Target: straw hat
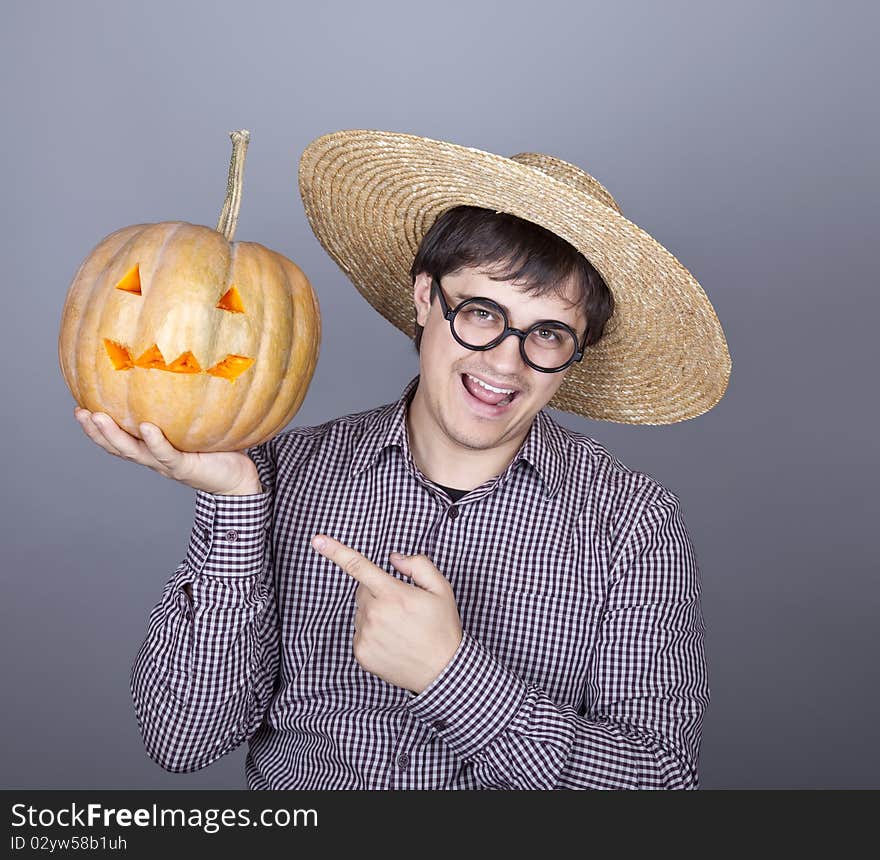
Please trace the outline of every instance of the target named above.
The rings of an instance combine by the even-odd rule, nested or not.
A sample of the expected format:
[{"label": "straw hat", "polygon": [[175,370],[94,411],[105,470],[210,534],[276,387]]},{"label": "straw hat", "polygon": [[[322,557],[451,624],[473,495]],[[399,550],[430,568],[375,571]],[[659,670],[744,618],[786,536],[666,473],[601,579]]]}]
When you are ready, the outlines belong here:
[{"label": "straw hat", "polygon": [[598,342],[586,349],[583,359],[571,365],[549,406],[595,419],[630,424],[668,424],[690,419],[712,409],[727,389],[731,364],[724,333],[713,307],[696,279],[667,249],[625,217],[607,189],[579,167],[542,153],[521,153],[508,158],[473,148],[408,134],[374,130],[344,130],[319,137],[307,146],[299,162],[299,187],[307,216],[317,239],[370,304],[401,331],[413,336],[415,317],[410,268],[422,237],[442,212],[456,205],[470,205],[513,214],[549,229],[578,249],[602,276],[614,296],[615,310]]}]

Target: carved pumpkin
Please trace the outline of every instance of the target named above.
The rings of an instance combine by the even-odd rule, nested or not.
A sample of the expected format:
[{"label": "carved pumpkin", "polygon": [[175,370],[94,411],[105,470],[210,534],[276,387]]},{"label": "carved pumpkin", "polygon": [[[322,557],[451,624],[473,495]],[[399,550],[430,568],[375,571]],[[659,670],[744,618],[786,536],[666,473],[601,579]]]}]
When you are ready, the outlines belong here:
[{"label": "carved pumpkin", "polygon": [[241,450],[271,438],[291,420],[301,406],[317,363],[322,328],[318,300],[307,278],[294,262],[257,243],[232,241],[237,221],[248,131],[232,132],[233,148],[226,199],[217,229],[178,221],[128,226],[106,236],[82,263],[70,287],[63,310],[59,342],[59,359],[63,376],[76,402],[87,410],[107,412],[123,428],[139,438],[139,422],[146,421],[158,425],[172,444],[180,450],[205,452]]}]

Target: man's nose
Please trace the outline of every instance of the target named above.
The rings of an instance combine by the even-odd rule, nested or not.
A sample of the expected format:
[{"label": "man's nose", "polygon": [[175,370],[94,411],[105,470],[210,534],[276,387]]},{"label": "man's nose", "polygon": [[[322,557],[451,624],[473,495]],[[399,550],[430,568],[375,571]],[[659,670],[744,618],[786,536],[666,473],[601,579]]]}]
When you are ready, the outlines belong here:
[{"label": "man's nose", "polygon": [[484,355],[488,358],[490,364],[500,375],[521,373],[525,366],[520,351],[520,338],[511,332],[499,343],[494,347],[485,351]]}]

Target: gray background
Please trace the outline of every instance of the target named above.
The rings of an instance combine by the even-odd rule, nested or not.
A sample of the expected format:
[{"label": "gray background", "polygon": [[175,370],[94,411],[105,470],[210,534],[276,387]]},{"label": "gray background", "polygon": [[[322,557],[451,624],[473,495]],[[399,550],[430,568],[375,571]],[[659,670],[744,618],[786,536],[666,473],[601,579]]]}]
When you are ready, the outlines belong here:
[{"label": "gray background", "polygon": [[631,427],[553,412],[563,424],[598,438],[629,466],[647,471],[680,496],[702,569],[712,700],[704,728],[701,771],[704,788],[880,787],[877,734],[878,502],[877,322],[878,74],[875,47],[880,17],[870,3],[743,2],[506,2],[190,3],[6,3],[2,36],[3,206],[2,390],[4,409],[2,528],[2,785],[7,788],[244,787],[244,746],[196,775],[164,773],[143,752],[128,688],[130,666],[163,586],[184,554],[193,514],[193,491],[100,451],[80,430],[57,361],[57,336],[64,296],[78,264],[103,236],[126,224],[173,219],[215,226],[224,193],[232,128],[251,130],[238,239],[259,242],[295,260],[311,279],[323,307],[324,337],[318,370],[295,424],[305,426],[392,400],[418,368],[412,344],[366,305],[308,228],[296,183],[297,159],[310,139],[341,128],[376,128],[419,134],[505,154],[541,150],[583,166],[611,190],[626,215],[668,247],[702,283],[724,326],[734,363],[730,388],[713,411],[668,427]]}]

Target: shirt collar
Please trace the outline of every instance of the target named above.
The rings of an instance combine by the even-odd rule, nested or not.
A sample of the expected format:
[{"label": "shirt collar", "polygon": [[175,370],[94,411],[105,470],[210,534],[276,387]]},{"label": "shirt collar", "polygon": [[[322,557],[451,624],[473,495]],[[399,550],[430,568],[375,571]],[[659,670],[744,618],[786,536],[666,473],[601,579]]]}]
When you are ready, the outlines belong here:
[{"label": "shirt collar", "polygon": [[[525,461],[537,472],[543,483],[546,497],[551,498],[560,490],[565,473],[565,445],[561,429],[543,408],[536,415],[520,449],[499,477],[501,481],[506,480],[520,461]],[[378,410],[367,425],[354,453],[349,473],[353,477],[375,464],[381,453],[390,446],[399,446],[407,461],[411,461],[407,433],[407,412],[410,401],[416,390],[420,378],[417,374],[405,387],[399,399]]]}]

